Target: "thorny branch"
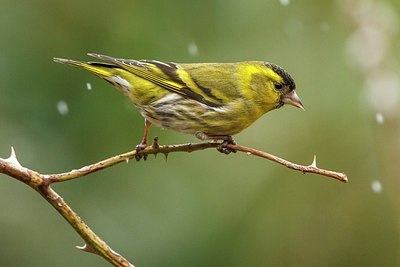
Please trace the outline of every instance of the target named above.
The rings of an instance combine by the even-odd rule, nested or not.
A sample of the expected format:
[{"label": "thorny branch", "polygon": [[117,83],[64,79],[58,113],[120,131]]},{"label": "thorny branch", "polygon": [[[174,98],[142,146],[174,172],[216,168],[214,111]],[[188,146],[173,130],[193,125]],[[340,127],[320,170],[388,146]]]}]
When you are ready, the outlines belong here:
[{"label": "thorny branch", "polygon": [[[173,152],[190,152],[212,148],[216,148],[221,144],[216,142],[209,142],[189,144],[167,145],[159,146],[157,138],[155,138],[152,146],[150,146],[139,152],[135,150],[115,156],[93,164],[69,172],[57,174],[42,174],[24,167],[19,163],[13,149],[11,155],[8,159],[4,159],[0,158],[0,173],[10,176],[28,185],[42,195],[68,222],[82,238],[85,242],[84,246],[78,248],[84,251],[93,253],[102,257],[115,266],[134,267],[129,261],[114,251],[88,227],[85,223],[67,204],[50,186],[52,183],[65,181],[81,177],[122,162],[126,162],[131,159],[143,157],[146,158],[146,155],[162,153],[166,155]],[[342,173],[317,168],[315,156],[313,163],[307,166],[298,165],[268,153],[235,144],[227,144],[227,148],[268,159],[294,170],[300,171],[304,173],[313,173],[333,178],[343,182],[347,182],[347,176]]]},{"label": "thorny branch", "polygon": [[134,267],[134,265],[130,263],[122,256],[115,252],[86,225],[86,224],[69,206],[50,186],[51,182],[46,176],[37,172],[24,167],[19,163],[15,154],[14,149],[12,149],[11,156],[7,159],[0,158],[0,173],[2,173],[17,179],[34,189],[54,207],[68,222],[86,243],[82,246],[77,248],[81,250],[99,255],[115,266],[122,267]]},{"label": "thorny branch", "polygon": [[[234,150],[246,153],[248,155],[253,155],[268,159],[291,169],[303,172],[304,173],[313,173],[333,178],[345,183],[348,182],[347,177],[344,173],[337,172],[321,169],[316,166],[316,161],[315,156],[313,163],[307,166],[299,165],[262,151],[257,150],[247,147],[234,144],[227,144],[228,147]],[[137,152],[134,150],[104,160],[97,163],[80,168],[80,169],[71,171],[66,173],[45,175],[44,176],[49,183],[58,182],[78,178],[122,162],[126,162],[137,157]],[[151,154],[155,155],[161,153],[167,155],[172,152],[191,152],[199,150],[203,150],[209,148],[216,148],[221,144],[216,142],[192,143],[184,144],[159,146],[157,139],[155,139],[153,145],[139,152],[139,156],[146,156]]]}]

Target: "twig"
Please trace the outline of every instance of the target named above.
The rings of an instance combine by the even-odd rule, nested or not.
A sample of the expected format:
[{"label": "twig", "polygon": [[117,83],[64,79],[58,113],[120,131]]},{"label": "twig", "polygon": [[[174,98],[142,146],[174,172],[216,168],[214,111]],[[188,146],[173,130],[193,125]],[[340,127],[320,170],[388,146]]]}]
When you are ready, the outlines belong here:
[{"label": "twig", "polygon": [[[344,173],[335,172],[318,168],[315,163],[308,166],[304,166],[296,164],[278,157],[271,154],[240,145],[228,144],[228,147],[237,151],[243,152],[249,155],[253,155],[268,159],[294,170],[300,171],[304,173],[313,173],[333,178],[343,182],[348,182],[347,177]],[[104,160],[94,164],[83,167],[77,170],[73,170],[66,173],[44,175],[48,183],[59,182],[78,178],[122,162],[126,162],[134,158],[137,153],[136,149]],[[159,146],[156,140],[156,146],[150,146],[139,152],[140,156],[162,153],[167,154],[173,152],[191,152],[199,150],[203,150],[209,148],[216,148],[221,144],[214,142],[194,143],[171,145],[167,145]]]},{"label": "twig", "polygon": [[12,177],[28,185],[42,195],[68,222],[82,238],[85,242],[84,246],[78,248],[84,251],[99,255],[115,266],[122,267],[133,267],[135,266],[120,255],[112,250],[106,243],[91,230],[86,224],[69,206],[50,186],[47,178],[43,175],[37,172],[24,167],[19,163],[13,149],[12,150],[11,156],[7,159],[0,158],[0,173],[2,173]]},{"label": "twig", "polygon": [[344,173],[336,172],[328,170],[318,168],[316,164],[316,157],[315,155],[313,161],[310,165],[306,166],[296,164],[278,157],[268,153],[250,148],[238,145],[227,145],[230,147],[238,151],[246,152],[249,155],[255,155],[260,157],[265,158],[280,164],[294,170],[300,171],[304,173],[312,173],[329,177],[336,179],[347,184],[348,180],[347,175]]},{"label": "twig", "polygon": [[[69,172],[57,174],[42,174],[24,167],[19,163],[13,149],[11,155],[8,159],[4,159],[0,158],[0,172],[16,179],[30,186],[42,195],[68,222],[82,238],[85,242],[84,246],[78,248],[84,251],[93,253],[102,257],[115,266],[134,267],[129,261],[114,251],[88,227],[85,223],[67,204],[50,186],[52,183],[65,181],[81,177],[95,172],[122,162],[127,162],[131,159],[152,154],[162,153],[166,155],[173,152],[190,152],[212,148],[217,148],[221,144],[214,142],[195,143],[172,145],[166,145],[160,146],[156,138],[152,145],[139,152],[135,150],[112,157],[91,165],[85,166],[77,170],[73,170]],[[232,150],[243,152],[249,155],[253,155],[268,159],[294,170],[322,175],[336,179],[342,182],[347,182],[347,176],[343,173],[335,172],[318,168],[316,165],[316,159],[308,166],[298,165],[268,153],[235,144],[227,144],[226,146]]]}]

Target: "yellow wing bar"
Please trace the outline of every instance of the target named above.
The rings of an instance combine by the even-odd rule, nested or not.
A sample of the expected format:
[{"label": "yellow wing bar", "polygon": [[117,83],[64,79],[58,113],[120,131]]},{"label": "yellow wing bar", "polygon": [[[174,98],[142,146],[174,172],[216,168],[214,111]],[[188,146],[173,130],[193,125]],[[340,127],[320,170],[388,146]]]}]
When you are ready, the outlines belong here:
[{"label": "yellow wing bar", "polygon": [[120,67],[125,69],[133,74],[138,76],[153,83],[166,89],[184,96],[195,100],[212,107],[219,107],[223,105],[223,101],[211,94],[209,89],[198,86],[191,79],[191,87],[181,79],[178,70],[179,66],[177,64],[170,62],[163,62],[151,60],[137,60],[119,59],[108,56],[90,53],[88,55],[102,60],[108,62],[110,62]]}]

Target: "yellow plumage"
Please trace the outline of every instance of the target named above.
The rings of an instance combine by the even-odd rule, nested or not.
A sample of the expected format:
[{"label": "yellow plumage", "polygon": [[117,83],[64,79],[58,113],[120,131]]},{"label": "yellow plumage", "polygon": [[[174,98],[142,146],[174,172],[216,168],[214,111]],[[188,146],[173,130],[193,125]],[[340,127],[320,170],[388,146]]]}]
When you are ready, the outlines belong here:
[{"label": "yellow plumage", "polygon": [[230,136],[239,133],[268,111],[278,108],[286,103],[302,108],[302,104],[295,92],[295,83],[288,73],[276,65],[260,61],[253,61],[233,63],[212,63],[180,64],[147,60],[135,60],[119,59],[107,56],[95,54],[88,55],[102,60],[108,63],[90,62],[83,62],[56,58],[55,61],[72,65],[86,69],[109,82],[128,97],[139,109],[147,121],[145,136],[142,141],[142,145],[146,146],[148,127],[152,123],[161,127],[185,133],[193,134],[200,138],[231,140]]}]

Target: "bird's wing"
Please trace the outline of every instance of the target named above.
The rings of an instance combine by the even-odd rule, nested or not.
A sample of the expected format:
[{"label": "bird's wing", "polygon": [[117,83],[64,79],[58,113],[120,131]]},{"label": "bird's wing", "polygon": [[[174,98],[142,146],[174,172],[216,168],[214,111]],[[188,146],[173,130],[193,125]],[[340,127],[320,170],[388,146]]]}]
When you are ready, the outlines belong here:
[{"label": "bird's wing", "polygon": [[200,85],[192,78],[190,73],[186,71],[177,64],[170,62],[163,62],[152,60],[141,60],[119,59],[108,56],[90,53],[90,56],[109,62],[121,67],[135,75],[151,82],[161,87],[189,98],[193,99],[211,107],[220,107],[224,105],[225,100],[215,96],[210,89]]}]

